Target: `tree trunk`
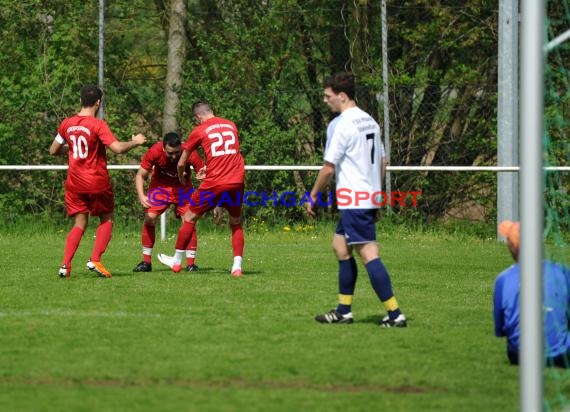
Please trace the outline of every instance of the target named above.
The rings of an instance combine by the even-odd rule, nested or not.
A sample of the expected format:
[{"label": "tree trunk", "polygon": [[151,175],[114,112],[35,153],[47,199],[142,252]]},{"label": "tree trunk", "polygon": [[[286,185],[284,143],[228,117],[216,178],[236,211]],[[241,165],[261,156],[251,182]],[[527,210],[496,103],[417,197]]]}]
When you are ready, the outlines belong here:
[{"label": "tree trunk", "polygon": [[186,23],[187,9],[185,0],[170,0],[170,5],[168,15],[168,46],[167,69],[165,88],[165,96],[163,118],[163,135],[170,132],[178,132],[179,126],[177,117],[180,106],[180,99],[178,95],[179,88],[182,82],[183,64],[186,51],[186,33],[185,29]]}]

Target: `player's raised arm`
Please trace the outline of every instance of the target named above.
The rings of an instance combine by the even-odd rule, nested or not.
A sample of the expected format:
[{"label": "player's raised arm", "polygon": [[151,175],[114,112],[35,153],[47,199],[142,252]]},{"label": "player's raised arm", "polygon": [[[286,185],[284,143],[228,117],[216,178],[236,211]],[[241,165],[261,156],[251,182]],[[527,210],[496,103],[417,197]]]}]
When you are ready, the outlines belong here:
[{"label": "player's raised arm", "polygon": [[136,134],[138,135],[133,135],[131,141],[116,141],[108,145],[108,148],[115,153],[120,154],[130,151],[130,150],[143,144],[147,141],[146,137],[142,134]]}]

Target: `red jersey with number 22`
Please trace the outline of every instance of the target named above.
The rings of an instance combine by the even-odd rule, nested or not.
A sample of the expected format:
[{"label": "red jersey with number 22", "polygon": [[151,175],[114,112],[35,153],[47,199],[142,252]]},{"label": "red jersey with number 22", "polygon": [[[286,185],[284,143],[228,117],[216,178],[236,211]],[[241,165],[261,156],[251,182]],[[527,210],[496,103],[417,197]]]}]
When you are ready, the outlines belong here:
[{"label": "red jersey with number 22", "polygon": [[229,120],[218,117],[214,117],[207,120],[192,130],[183,148],[186,150],[194,151],[199,145],[203,148],[206,166],[206,176],[200,188],[238,183],[243,183],[245,178],[245,162],[240,152],[238,131],[236,125]]},{"label": "red jersey with number 22", "polygon": [[68,172],[65,186],[67,190],[77,193],[98,193],[109,189],[111,185],[107,168],[106,147],[117,140],[110,130],[106,122],[92,116],[81,116],[75,115],[62,121],[58,129],[58,135],[62,137],[69,146],[68,159]]}]

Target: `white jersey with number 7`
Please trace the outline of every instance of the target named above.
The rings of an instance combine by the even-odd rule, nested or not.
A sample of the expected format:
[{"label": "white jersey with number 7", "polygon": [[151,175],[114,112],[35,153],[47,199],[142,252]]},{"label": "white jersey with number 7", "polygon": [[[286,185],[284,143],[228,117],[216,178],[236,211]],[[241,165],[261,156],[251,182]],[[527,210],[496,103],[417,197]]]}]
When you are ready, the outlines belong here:
[{"label": "white jersey with number 7", "polygon": [[[370,198],[373,194],[382,191],[381,178],[381,168],[385,152],[380,136],[381,130],[379,124],[367,113],[358,107],[352,107],[344,111],[332,121],[327,130],[327,140],[324,161],[334,164],[336,176],[336,191],[342,190],[345,197],[350,196],[352,201],[338,205],[339,209],[368,209],[379,208],[378,204],[374,204]],[[370,195],[368,199],[362,200],[364,192]],[[360,193],[360,200],[356,199],[356,193]]]}]

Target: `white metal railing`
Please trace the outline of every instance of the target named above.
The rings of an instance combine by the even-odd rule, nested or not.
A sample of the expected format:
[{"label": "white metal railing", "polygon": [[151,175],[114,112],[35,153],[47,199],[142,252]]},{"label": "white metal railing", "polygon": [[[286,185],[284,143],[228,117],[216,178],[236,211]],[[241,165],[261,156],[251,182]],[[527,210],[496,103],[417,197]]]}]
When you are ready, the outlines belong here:
[{"label": "white metal railing", "polygon": [[[455,172],[519,172],[521,167],[515,166],[387,166],[387,171],[419,171],[428,172],[432,171]],[[299,170],[318,171],[322,167],[318,165],[245,165],[246,170],[276,171],[285,170]],[[0,171],[4,170],[9,171],[45,171],[68,170],[68,165],[0,165]],[[108,170],[138,170],[139,164],[135,165],[108,165]],[[162,213],[160,222],[161,238],[164,241],[166,237],[166,214]],[[570,166],[550,166],[543,169],[547,171],[570,171]]]},{"label": "white metal railing", "polygon": [[[519,172],[521,167],[515,166],[387,166],[387,170],[392,171],[444,171],[453,172],[457,171],[480,172]],[[282,170],[313,170],[318,171],[322,167],[319,165],[314,166],[306,165],[245,165],[246,170],[264,170],[269,171],[273,170],[277,171]],[[26,171],[43,170],[68,170],[68,165],[0,165],[0,170]],[[108,170],[137,170],[140,165],[108,165]],[[570,166],[546,166],[543,170],[550,171],[570,171]]]}]

